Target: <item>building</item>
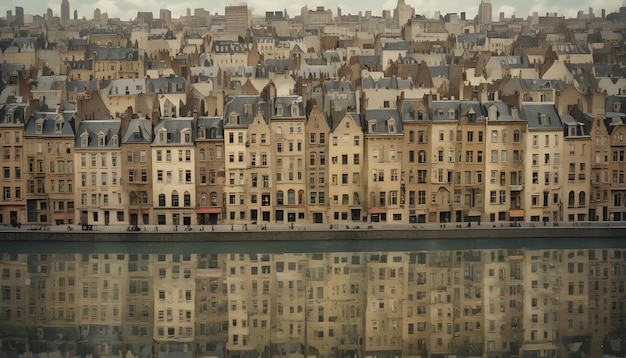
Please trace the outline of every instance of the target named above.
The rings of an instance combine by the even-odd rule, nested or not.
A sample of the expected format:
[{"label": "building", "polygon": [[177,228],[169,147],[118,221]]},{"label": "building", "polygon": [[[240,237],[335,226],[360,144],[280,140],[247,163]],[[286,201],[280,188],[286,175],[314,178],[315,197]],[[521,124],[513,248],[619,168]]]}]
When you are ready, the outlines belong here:
[{"label": "building", "polygon": [[479,4],[478,17],[478,23],[481,25],[487,25],[491,24],[492,20],[492,5],[490,1],[488,0],[481,0],[481,3]]},{"label": "building", "polygon": [[196,161],[196,190],[197,196],[196,200],[197,204],[196,212],[198,217],[197,220],[198,224],[217,224],[224,221],[224,205],[225,201],[224,192],[225,172],[223,155],[224,151],[224,138],[223,117],[199,117],[197,120],[196,153],[195,157]]},{"label": "building", "polygon": [[67,24],[70,19],[70,5],[68,0],[62,0],[61,5],[61,23],[65,25],[66,24]]},{"label": "building", "polygon": [[243,5],[233,6],[226,6],[225,9],[224,15],[226,27],[226,31],[229,33],[234,34],[241,36],[245,36],[248,29],[251,25],[250,14],[247,5]]},{"label": "building", "polygon": [[24,134],[25,121],[27,113],[24,106],[16,104],[6,104],[0,108],[0,133],[2,137],[2,202],[0,202],[0,224],[7,224],[16,225],[27,222],[27,216],[25,196],[25,184],[23,172],[25,167]]}]

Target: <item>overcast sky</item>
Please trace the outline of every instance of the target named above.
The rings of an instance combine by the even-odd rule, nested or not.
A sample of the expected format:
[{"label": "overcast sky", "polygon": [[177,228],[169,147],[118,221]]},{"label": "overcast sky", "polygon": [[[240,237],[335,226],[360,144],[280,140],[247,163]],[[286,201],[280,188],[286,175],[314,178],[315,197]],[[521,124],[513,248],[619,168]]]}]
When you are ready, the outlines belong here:
[{"label": "overcast sky", "polygon": [[[162,0],[70,0],[70,17],[76,9],[80,18],[85,17],[91,20],[95,8],[99,8],[102,13],[108,13],[109,17],[119,17],[123,20],[134,19],[138,11],[152,11],[156,19],[159,15],[159,8],[169,8],[172,12],[173,19],[186,14],[186,8],[194,9],[203,7],[213,13],[223,14],[225,5],[238,5],[242,1],[216,0],[207,1],[189,0],[182,0],[176,1]],[[526,1],[512,0],[492,1],[493,15],[496,21],[501,11],[508,17],[512,15],[525,18],[536,10],[541,16],[548,12],[556,12],[567,17],[575,17],[580,9],[586,13],[591,6],[596,16],[600,16],[602,8],[606,9],[607,14],[618,10],[619,5],[624,6],[626,0],[530,0]],[[320,0],[312,2],[285,0],[250,0],[245,1],[255,14],[264,14],[265,11],[286,9],[291,18],[298,14],[302,6],[308,4],[309,9],[319,6],[324,6],[331,9],[334,17],[338,6],[342,9],[343,14],[363,12],[371,10],[374,15],[381,15],[382,10],[392,10],[397,5],[397,0]],[[431,18],[436,10],[440,11],[442,15],[451,12],[466,12],[468,18],[473,18],[476,14],[480,0],[451,0],[440,2],[429,0],[404,0],[416,9],[416,14],[421,14]],[[32,0],[28,1],[18,0],[3,0],[0,6],[0,17],[5,17],[7,9],[14,11],[15,6],[23,6],[25,14],[44,14],[47,8],[51,8],[57,17],[60,13],[61,0]]]}]

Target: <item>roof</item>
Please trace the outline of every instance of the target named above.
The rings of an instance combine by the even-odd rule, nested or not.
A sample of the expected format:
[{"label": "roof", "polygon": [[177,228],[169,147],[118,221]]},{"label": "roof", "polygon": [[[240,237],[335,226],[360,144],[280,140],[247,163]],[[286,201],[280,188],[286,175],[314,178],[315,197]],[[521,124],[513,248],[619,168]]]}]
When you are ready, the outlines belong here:
[{"label": "roof", "polygon": [[[25,119],[25,105],[16,103],[10,103],[8,104],[0,105],[0,126],[23,126]],[[13,116],[7,116],[11,114]]]},{"label": "roof", "polygon": [[121,95],[133,95],[147,92],[146,80],[142,79],[116,79],[111,81],[110,85],[108,87],[108,91],[105,91],[105,94],[110,96]]},{"label": "roof", "polygon": [[371,77],[362,78],[362,89],[374,89],[378,88],[387,89],[410,89],[412,84],[412,79],[399,79],[396,77],[383,77],[376,80]]},{"label": "roof", "polygon": [[186,89],[186,81],[183,77],[169,76],[170,77],[151,78],[147,80],[147,88],[149,93],[184,93]]},{"label": "roof", "polygon": [[[187,144],[192,145],[195,139],[194,135],[195,133],[195,127],[193,118],[185,117],[179,118],[161,118],[154,127],[154,132],[153,145],[160,145],[158,146],[171,145],[180,146],[183,140],[182,135],[183,130],[188,129],[191,134],[190,140]],[[159,132],[164,129],[167,131],[167,137],[164,142],[159,142]]]},{"label": "roof", "polygon": [[533,102],[522,102],[522,110],[524,117],[527,121],[529,130],[535,129],[536,130],[563,130],[563,126],[560,117],[557,112],[555,105],[551,103]]},{"label": "roof", "polygon": [[[261,113],[267,124],[269,124],[270,118],[270,110],[269,105],[265,100],[258,96],[240,95],[242,96],[229,97],[226,101],[224,113],[224,126],[229,125],[241,125],[246,126],[252,123],[259,109]],[[238,116],[239,122],[231,122],[230,117],[231,115]]]},{"label": "roof", "polygon": [[130,120],[127,129],[125,133],[122,133],[122,138],[121,143],[152,143],[152,124],[150,119],[144,119],[136,118]]},{"label": "roof", "polygon": [[[296,118],[305,117],[304,105],[301,96],[277,96],[274,100],[273,105],[273,109],[271,117],[272,119],[289,118]],[[280,105],[282,108],[282,113],[278,110]]]},{"label": "roof", "polygon": [[[74,126],[73,128],[74,115],[70,113],[42,112],[37,112],[32,114],[26,123],[24,131],[24,136],[56,137],[74,137]],[[37,133],[36,126],[40,119],[42,123],[41,133]],[[55,126],[57,120],[61,120],[61,130],[57,132]]]},{"label": "roof", "polygon": [[[75,149],[100,148],[100,149],[107,148],[119,148],[120,143],[119,141],[121,121],[117,120],[87,120],[81,122],[77,131],[77,134],[75,138]],[[87,145],[83,146],[82,138],[86,135],[88,136]],[[99,135],[104,135],[104,141],[101,146],[99,139]],[[117,141],[113,140],[115,136],[117,136]]]},{"label": "roof", "polygon": [[141,57],[143,58],[145,54],[143,49],[123,48],[119,47],[115,48],[95,47],[92,51],[97,61],[112,60],[120,60],[137,61]]},{"label": "roof", "polygon": [[[371,134],[402,134],[403,132],[402,122],[399,111],[394,108],[387,108],[383,109],[367,109],[364,114],[364,117],[366,125],[366,133]],[[394,120],[394,127],[390,126],[389,120]],[[375,125],[372,129],[371,123],[375,122]]]},{"label": "roof", "polygon": [[204,139],[224,139],[223,117],[198,117],[197,123],[198,137],[201,137],[200,132],[201,129],[204,128]]}]

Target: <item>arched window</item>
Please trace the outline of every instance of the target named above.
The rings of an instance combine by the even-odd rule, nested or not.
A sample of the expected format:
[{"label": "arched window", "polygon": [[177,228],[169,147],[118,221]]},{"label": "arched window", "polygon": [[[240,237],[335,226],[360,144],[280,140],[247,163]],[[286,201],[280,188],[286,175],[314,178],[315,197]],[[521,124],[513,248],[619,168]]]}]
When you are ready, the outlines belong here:
[{"label": "arched window", "polygon": [[184,206],[186,207],[190,207],[191,205],[191,197],[189,192],[185,192],[184,195]]},{"label": "arched window", "polygon": [[213,206],[218,206],[217,193],[215,192],[211,192],[210,195],[210,205]]},{"label": "arched window", "polygon": [[201,160],[202,162],[206,160],[206,156],[205,149],[200,149],[199,154],[200,158],[200,162]]},{"label": "arched window", "polygon": [[137,194],[133,191],[131,191],[129,195],[130,200],[130,204],[132,205],[137,204]]},{"label": "arched window", "polygon": [[284,196],[282,191],[278,191],[277,194],[277,205],[283,205],[284,203]]},{"label": "arched window", "polygon": [[171,195],[171,206],[176,207],[180,206],[179,205],[179,197],[177,191],[173,191]]},{"label": "arched window", "polygon": [[584,206],[586,203],[586,195],[584,191],[580,191],[582,192],[579,192],[579,206]]},{"label": "arched window", "polygon": [[165,207],[166,205],[166,198],[165,194],[160,194],[159,197],[159,206],[161,207]]},{"label": "arched window", "polygon": [[207,197],[206,193],[202,192],[204,193],[201,193],[200,200],[201,206],[206,206],[207,204]]},{"label": "arched window", "polygon": [[569,207],[573,207],[575,204],[575,195],[574,191],[570,191],[569,193],[568,200],[568,205]]},{"label": "arched window", "polygon": [[210,148],[209,151],[209,160],[213,160],[215,156],[215,152],[213,148]]},{"label": "arched window", "polygon": [[139,195],[140,203],[143,204],[148,204],[148,193],[145,191],[141,191]]},{"label": "arched window", "polygon": [[299,205],[303,205],[304,203],[304,192],[303,190],[299,190],[298,193],[298,203]]},{"label": "arched window", "polygon": [[353,195],[353,205],[360,205],[360,201],[359,194],[356,192],[354,192]]},{"label": "arched window", "polygon": [[295,205],[295,191],[293,189],[289,189],[291,190],[288,190],[288,204],[291,205]]}]

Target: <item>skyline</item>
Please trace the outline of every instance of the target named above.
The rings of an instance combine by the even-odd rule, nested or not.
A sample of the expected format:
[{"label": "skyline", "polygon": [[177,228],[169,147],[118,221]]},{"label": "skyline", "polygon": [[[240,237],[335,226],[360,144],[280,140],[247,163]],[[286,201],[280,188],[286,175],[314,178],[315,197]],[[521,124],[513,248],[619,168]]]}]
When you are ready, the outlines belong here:
[{"label": "skyline", "polygon": [[[202,8],[214,14],[223,15],[225,6],[236,5],[244,2],[235,2],[220,1],[209,4],[204,4],[200,2],[187,0],[175,3],[171,3],[164,0],[149,0],[148,2],[139,0],[131,0],[120,2],[113,0],[89,0],[81,2],[77,7],[76,1],[70,1],[70,17],[73,17],[74,10],[78,10],[78,18],[92,19],[95,8],[100,8],[102,13],[108,13],[109,18],[119,18],[124,21],[135,18],[138,11],[145,11],[149,8],[157,17],[159,9],[169,9],[172,13],[172,18],[178,18],[186,15],[188,9]],[[609,0],[576,1],[562,0],[549,1],[545,0],[533,0],[529,2],[517,3],[513,0],[491,2],[493,9],[493,19],[497,20],[501,11],[508,18],[514,15],[519,18],[525,18],[534,12],[538,12],[540,16],[550,12],[570,18],[575,18],[578,12],[582,10],[586,15],[590,7],[598,18],[603,8],[607,14],[618,11],[619,7],[617,2]],[[267,11],[287,10],[288,15],[292,18],[300,14],[300,9],[307,4],[311,10],[320,5],[332,10],[334,17],[337,13],[337,8],[341,8],[343,14],[356,14],[360,11],[364,13],[371,10],[373,15],[380,16],[383,10],[393,10],[396,6],[398,0],[385,0],[382,4],[373,0],[367,0],[363,2],[342,2],[335,3],[329,0],[321,0],[314,4],[293,3],[285,0],[274,3],[274,7],[268,8],[264,0],[250,0],[245,2],[254,15],[262,15]],[[442,14],[466,12],[468,19],[473,19],[477,13],[480,0],[470,3],[458,0],[438,4],[439,8],[433,10],[428,0],[406,0],[407,5],[415,7],[416,14],[423,15],[430,18],[438,11]],[[38,15],[43,15],[48,7],[52,9],[55,16],[60,16],[60,1],[40,0],[34,0],[27,6],[17,0],[10,0],[0,8],[0,18],[5,18],[8,10],[15,12],[15,7],[20,6],[24,7],[25,14]]]}]

